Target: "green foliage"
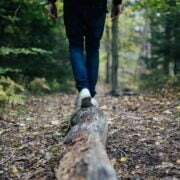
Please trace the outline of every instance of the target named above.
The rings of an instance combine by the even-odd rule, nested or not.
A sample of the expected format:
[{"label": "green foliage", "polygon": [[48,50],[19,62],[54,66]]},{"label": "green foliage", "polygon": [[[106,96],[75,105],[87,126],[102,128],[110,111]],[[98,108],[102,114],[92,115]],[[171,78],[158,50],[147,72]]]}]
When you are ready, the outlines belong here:
[{"label": "green foliage", "polygon": [[9,88],[11,93],[13,90],[14,92],[15,93],[23,92],[24,91],[24,87],[16,83],[11,79],[8,77],[7,78],[3,76],[1,76],[0,83],[2,85],[4,85],[2,86],[8,90]]},{"label": "green foliage", "polygon": [[121,15],[119,23],[120,35],[119,39],[121,51],[120,49],[120,65],[123,70],[124,68],[128,71],[132,73],[135,71],[136,66],[138,58],[139,58],[139,53],[143,40],[142,41],[142,36],[140,31],[136,30],[136,28],[138,29],[143,26],[144,26],[144,21],[142,17],[135,16],[135,12],[131,11],[131,8],[127,7],[124,13],[124,14]]},{"label": "green foliage", "polygon": [[180,71],[179,55],[180,49],[179,38],[180,40],[180,10],[179,12],[180,7],[180,3],[176,0],[158,0],[160,1],[152,0],[137,0],[134,6],[136,10],[141,11],[146,23],[146,33],[143,34],[146,42],[146,48],[149,52],[142,56],[142,58],[146,64],[149,70],[154,70],[161,69],[164,74],[168,75],[172,70],[176,76]]},{"label": "green foliage", "polygon": [[62,2],[57,2],[58,8],[58,15],[59,15],[57,23],[53,23],[48,17],[47,9],[43,0],[12,0],[8,1],[4,0],[0,0],[0,36],[1,34],[0,43],[0,75],[9,76],[19,83],[19,80],[24,79],[27,84],[31,81],[36,77],[42,78],[43,76],[49,83],[57,79],[58,83],[67,82],[65,81],[72,78],[71,70],[69,71],[70,64],[68,52],[68,44],[66,38],[63,22],[62,13]]},{"label": "green foliage", "polygon": [[65,83],[61,83],[57,81],[59,80],[55,79],[53,81],[49,81],[49,86],[51,87],[51,91],[54,92],[63,91],[62,86],[62,84],[67,84]]},{"label": "green foliage", "polygon": [[6,68],[0,67],[0,75],[4,75],[8,73],[8,72],[12,72],[19,73],[22,71],[20,69]]},{"label": "green foliage", "polygon": [[1,47],[0,50],[0,56],[6,56],[12,54],[19,55],[17,54],[31,55],[35,55],[42,54],[40,55],[48,54],[52,54],[50,53],[52,52],[48,51],[38,48],[32,48],[28,49],[22,48],[15,48]]},{"label": "green foliage", "polygon": [[7,100],[7,96],[5,91],[4,90],[2,85],[0,85],[0,103],[2,101],[6,101]]},{"label": "green foliage", "polygon": [[162,71],[156,70],[152,71],[149,71],[149,73],[143,74],[141,74],[140,79],[140,89],[145,90],[151,90],[151,89],[155,91],[156,90],[158,90],[164,88],[166,86],[167,88],[178,87],[178,83],[180,79],[179,78],[178,76],[175,77],[164,75]]},{"label": "green foliage", "polygon": [[72,83],[66,81],[62,82],[64,81],[59,82],[57,79],[53,79],[52,81],[47,81],[44,77],[42,78],[34,78],[34,80],[30,82],[30,83],[29,87],[32,92],[35,93],[41,94],[44,93],[49,93],[60,92],[60,91],[68,93],[69,92],[73,93],[75,92],[75,88],[74,90]]},{"label": "green foliage", "polygon": [[75,93],[76,91],[77,90],[73,87],[75,86],[71,86],[73,85],[69,83],[63,83],[60,85],[60,89],[59,90],[63,92],[70,93]]},{"label": "green foliage", "polygon": [[25,96],[21,94],[25,91],[25,90],[23,86],[14,82],[13,80],[8,77],[1,76],[0,79],[0,103],[6,104],[6,103],[14,105],[19,104],[23,104],[24,102],[24,100]]},{"label": "green foliage", "polygon": [[34,78],[34,80],[30,82],[30,89],[35,92],[48,91],[50,91],[50,88],[47,83],[45,78]]}]

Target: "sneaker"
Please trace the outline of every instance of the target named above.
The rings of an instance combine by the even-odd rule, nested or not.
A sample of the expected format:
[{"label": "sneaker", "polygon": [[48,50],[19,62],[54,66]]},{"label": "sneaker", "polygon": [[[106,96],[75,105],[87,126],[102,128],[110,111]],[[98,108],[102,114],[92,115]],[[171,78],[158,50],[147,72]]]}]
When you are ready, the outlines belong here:
[{"label": "sneaker", "polygon": [[91,97],[91,102],[93,106],[98,107],[98,105],[97,100],[93,97],[92,99]]},{"label": "sneaker", "polygon": [[77,95],[76,103],[75,104],[76,108],[87,107],[92,106],[91,99],[90,91],[86,88],[83,88],[79,93],[78,97]]}]

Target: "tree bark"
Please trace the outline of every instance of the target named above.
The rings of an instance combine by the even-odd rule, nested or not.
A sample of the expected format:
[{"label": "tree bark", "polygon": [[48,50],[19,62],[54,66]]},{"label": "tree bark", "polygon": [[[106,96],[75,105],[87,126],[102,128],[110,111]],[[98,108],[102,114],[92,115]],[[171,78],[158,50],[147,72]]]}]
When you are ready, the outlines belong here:
[{"label": "tree bark", "polygon": [[118,42],[119,32],[118,23],[118,19],[117,19],[113,21],[112,26],[112,66],[111,70],[112,86],[112,91],[111,89],[112,95],[117,93],[118,87],[118,64],[119,64],[118,60],[119,60],[118,48],[119,40]]},{"label": "tree bark", "polygon": [[102,111],[98,108],[92,106],[88,108],[83,108],[74,114],[71,120],[72,127],[68,134],[67,134],[65,143],[67,144],[67,152],[60,161],[59,167],[56,173],[57,180],[86,180],[84,179],[91,180],[116,180],[116,173],[109,160],[105,148],[106,143],[108,128],[107,120]]},{"label": "tree bark", "polygon": [[111,82],[110,77],[111,79],[111,71],[110,67],[111,61],[111,51],[110,38],[111,40],[110,35],[110,28],[107,24],[106,26],[106,79],[105,81],[107,84]]},{"label": "tree bark", "polygon": [[171,45],[172,47],[171,40],[172,42],[171,31],[172,27],[171,26],[171,20],[169,16],[167,14],[166,17],[165,22],[166,20],[165,27],[165,48],[164,57],[163,66],[163,70],[165,75],[169,75],[170,69],[170,62],[172,61],[171,58],[172,60],[171,53]]}]

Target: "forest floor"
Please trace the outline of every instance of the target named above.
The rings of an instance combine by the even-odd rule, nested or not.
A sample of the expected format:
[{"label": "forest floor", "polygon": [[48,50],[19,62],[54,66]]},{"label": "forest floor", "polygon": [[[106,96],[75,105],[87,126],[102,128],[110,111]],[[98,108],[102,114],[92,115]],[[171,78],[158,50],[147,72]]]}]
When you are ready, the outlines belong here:
[{"label": "forest floor", "polygon": [[[108,117],[109,121],[109,132],[107,146],[107,151],[110,159],[116,170],[118,176],[124,179],[178,179],[180,176],[180,170],[179,142],[180,136],[178,136],[180,106],[178,105],[177,94],[169,90],[165,91],[164,96],[144,93],[133,96],[122,96],[114,97],[102,94],[97,96],[100,107]],[[65,147],[63,143],[65,134],[68,127],[68,121],[74,111],[74,103],[75,95],[60,93],[59,94],[43,96],[31,96],[24,105],[13,107],[7,107],[0,119],[0,180],[5,179],[19,179],[23,180],[30,179],[45,179],[50,180],[55,178],[55,170],[58,166],[59,161],[62,157],[65,151]]]}]

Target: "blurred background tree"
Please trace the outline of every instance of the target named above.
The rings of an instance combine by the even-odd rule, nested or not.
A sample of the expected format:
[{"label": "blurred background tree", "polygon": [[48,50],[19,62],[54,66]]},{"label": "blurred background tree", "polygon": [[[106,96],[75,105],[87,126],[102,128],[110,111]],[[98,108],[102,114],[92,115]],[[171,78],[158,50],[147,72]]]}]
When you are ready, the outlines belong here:
[{"label": "blurred background tree", "polygon": [[[118,45],[119,64],[118,69],[118,75],[119,79],[118,83],[121,90],[132,89],[136,90],[141,89],[153,88],[156,86],[173,85],[177,85],[179,79],[180,65],[179,55],[180,49],[180,3],[176,0],[123,0],[123,12],[120,16],[118,21],[119,33],[115,35]],[[108,32],[109,25],[106,28],[103,42],[102,49],[106,55],[102,55],[102,57],[106,62],[106,83],[109,76],[108,67],[112,60],[113,55],[109,56],[109,37]],[[113,49],[116,46],[114,41],[111,48]],[[107,23],[112,26],[108,19],[107,17]],[[115,76],[114,72],[111,73]],[[111,37],[112,41],[113,37]]]}]

